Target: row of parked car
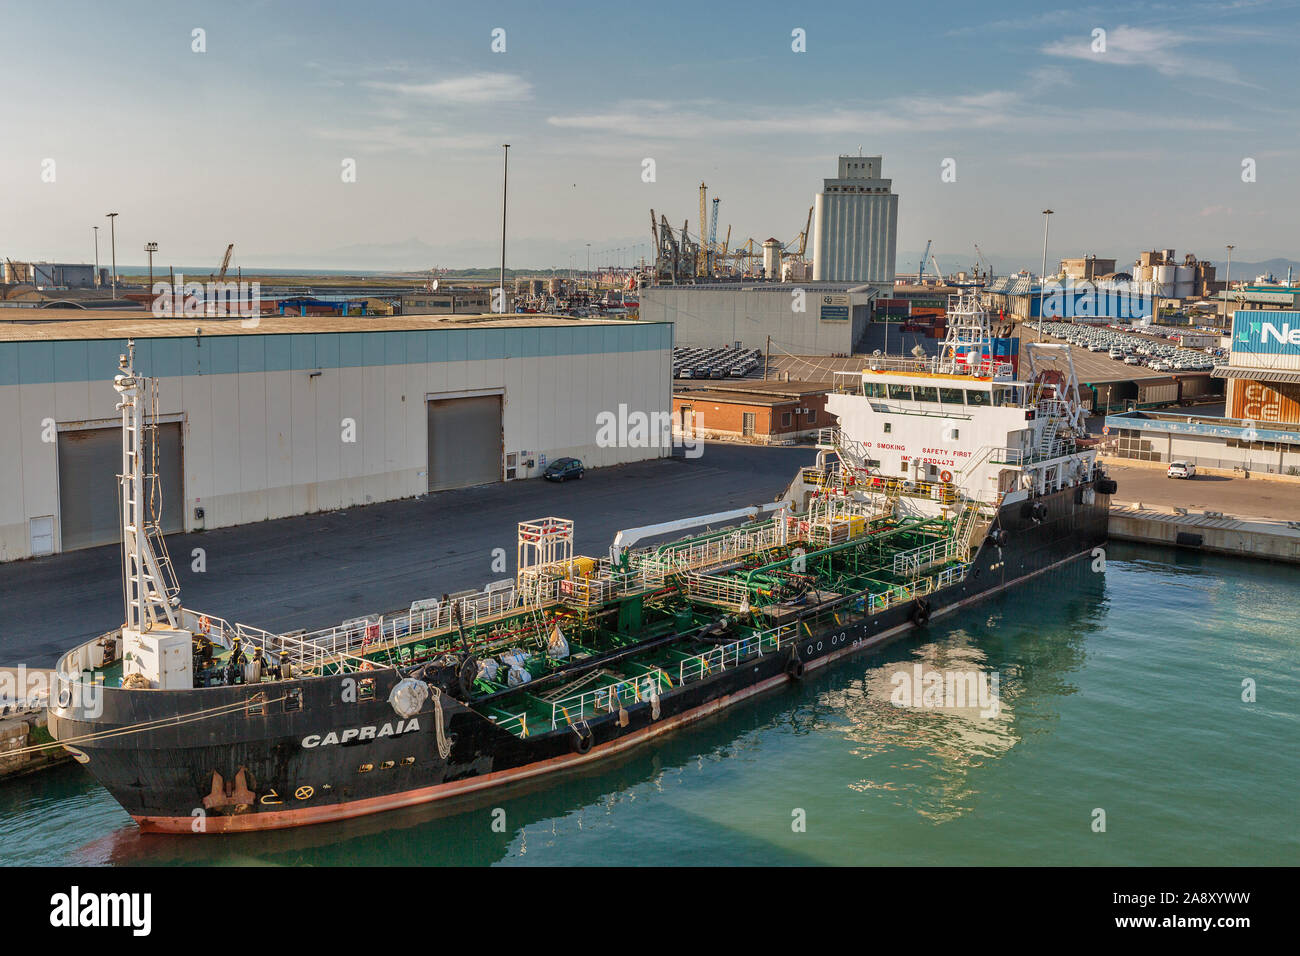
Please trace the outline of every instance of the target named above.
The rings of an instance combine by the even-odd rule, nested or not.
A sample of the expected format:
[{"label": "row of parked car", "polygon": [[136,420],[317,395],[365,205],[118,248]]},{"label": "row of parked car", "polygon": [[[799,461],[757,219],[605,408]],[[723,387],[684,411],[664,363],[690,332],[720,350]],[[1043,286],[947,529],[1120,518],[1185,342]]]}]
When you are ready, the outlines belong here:
[{"label": "row of parked car", "polygon": [[718,379],[746,377],[760,367],[762,361],[760,349],[685,347],[676,347],[673,351],[673,377],[681,379]]},{"label": "row of parked car", "polygon": [[[1157,338],[1153,336],[1127,333],[1104,327],[1049,321],[1042,326],[1043,333],[1066,341],[1091,352],[1104,353],[1110,358],[1131,366],[1145,366],[1154,371],[1208,371],[1225,361],[1203,350],[1186,348],[1174,342]],[[1038,329],[1038,323],[1031,323],[1031,328]]]}]

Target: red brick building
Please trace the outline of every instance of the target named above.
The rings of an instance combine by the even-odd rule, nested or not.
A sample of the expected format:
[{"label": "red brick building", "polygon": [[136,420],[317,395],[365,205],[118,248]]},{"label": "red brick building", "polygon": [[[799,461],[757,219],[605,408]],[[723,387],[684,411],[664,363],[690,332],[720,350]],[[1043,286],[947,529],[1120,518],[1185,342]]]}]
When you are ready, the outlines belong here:
[{"label": "red brick building", "polygon": [[835,417],[825,411],[826,394],[831,388],[830,383],[747,381],[725,381],[687,385],[680,382],[675,386],[672,404],[674,432],[693,437],[728,439],[757,443],[780,443],[815,436],[818,429],[836,425]]}]

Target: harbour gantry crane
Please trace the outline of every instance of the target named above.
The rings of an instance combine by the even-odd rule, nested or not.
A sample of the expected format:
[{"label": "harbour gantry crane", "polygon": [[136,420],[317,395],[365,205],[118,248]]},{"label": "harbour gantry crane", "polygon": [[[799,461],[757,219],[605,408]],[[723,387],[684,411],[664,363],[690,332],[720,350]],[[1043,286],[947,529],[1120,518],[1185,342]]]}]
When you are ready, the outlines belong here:
[{"label": "harbour gantry crane", "polygon": [[707,205],[707,185],[702,181],[699,188],[699,245],[697,253],[696,271],[697,275],[708,275],[708,253],[706,213]]},{"label": "harbour gantry crane", "polygon": [[815,207],[810,206],[804,229],[783,249],[783,254],[797,258],[803,258],[806,251],[807,241],[811,226],[812,219]]},{"label": "harbour gantry crane", "polygon": [[927,260],[930,259],[930,251],[933,240],[927,240],[927,245],[918,266],[917,284],[922,286],[925,268]]},{"label": "harbour gantry crane", "polygon": [[707,243],[707,275],[713,276],[717,260],[717,234],[720,198],[716,197],[712,200],[712,213]]}]

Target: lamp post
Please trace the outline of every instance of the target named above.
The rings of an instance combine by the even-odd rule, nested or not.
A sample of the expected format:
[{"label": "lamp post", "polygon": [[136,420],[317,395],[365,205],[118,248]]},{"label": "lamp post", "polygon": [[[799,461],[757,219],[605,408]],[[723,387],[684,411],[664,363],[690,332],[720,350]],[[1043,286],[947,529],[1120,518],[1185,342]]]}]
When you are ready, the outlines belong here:
[{"label": "lamp post", "polygon": [[105,215],[110,221],[112,258],[111,289],[111,295],[112,299],[116,300],[116,285],[117,279],[115,253],[115,218],[119,215],[116,211]]},{"label": "lamp post", "polygon": [[1227,326],[1227,303],[1230,293],[1231,254],[1235,246],[1231,244],[1226,245],[1227,255],[1227,266],[1225,276],[1224,301],[1224,325]]},{"label": "lamp post", "polygon": [[503,197],[502,220],[502,235],[500,281],[501,313],[506,313],[506,296],[504,280],[505,264],[506,232],[507,193],[508,181],[508,150],[511,144],[503,144]]},{"label": "lamp post", "polygon": [[1045,320],[1043,309],[1043,296],[1046,279],[1046,264],[1050,217],[1055,212],[1051,208],[1043,210],[1044,220],[1044,237],[1042,261],[1042,270],[1040,278],[1038,341],[1042,342],[1043,327]]},{"label": "lamp post", "polygon": [[153,255],[158,249],[158,242],[147,242],[144,247],[144,251],[148,252],[149,260],[149,287],[151,294],[153,289]]},{"label": "lamp post", "polygon": [[94,238],[95,256],[95,267],[93,281],[94,288],[99,288],[100,282],[98,252],[98,226],[92,226]]}]

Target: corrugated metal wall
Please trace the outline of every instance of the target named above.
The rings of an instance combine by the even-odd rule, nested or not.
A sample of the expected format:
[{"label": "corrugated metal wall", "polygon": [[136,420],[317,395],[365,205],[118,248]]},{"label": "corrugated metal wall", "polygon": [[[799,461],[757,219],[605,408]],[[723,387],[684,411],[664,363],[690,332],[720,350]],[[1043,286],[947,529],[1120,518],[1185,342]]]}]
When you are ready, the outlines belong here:
[{"label": "corrugated metal wall", "polygon": [[1274,422],[1300,422],[1300,385],[1281,383],[1263,383],[1244,380],[1233,380],[1229,416],[1235,418]]}]

